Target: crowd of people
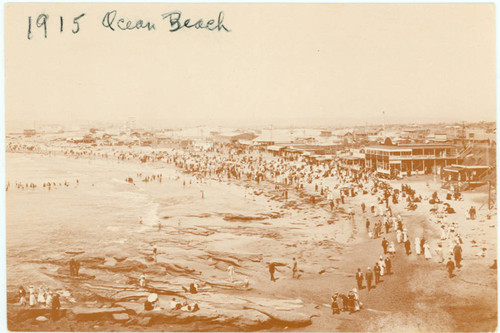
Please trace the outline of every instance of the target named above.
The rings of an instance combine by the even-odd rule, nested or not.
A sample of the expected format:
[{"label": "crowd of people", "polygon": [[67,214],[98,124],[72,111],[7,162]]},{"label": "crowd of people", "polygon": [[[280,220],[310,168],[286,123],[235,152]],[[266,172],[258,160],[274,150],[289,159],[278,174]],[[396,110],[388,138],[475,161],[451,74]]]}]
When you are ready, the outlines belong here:
[{"label": "crowd of people", "polygon": [[51,310],[52,319],[56,320],[58,316],[58,312],[61,308],[60,297],[59,293],[51,290],[50,288],[40,287],[37,292],[34,286],[30,285],[27,290],[22,286],[20,286],[18,291],[19,297],[19,305],[23,307],[38,308],[46,308]]},{"label": "crowd of people", "polygon": [[[357,288],[353,288],[346,293],[335,292],[331,297],[332,314],[336,314],[345,311],[352,313],[360,310],[362,306],[359,295],[365,284],[368,292],[382,281],[383,277],[393,274],[391,257],[397,253],[396,245],[401,246],[407,256],[414,254],[429,261],[436,257],[438,263],[444,264],[449,277],[452,278],[456,269],[462,267],[463,254],[461,237],[457,232],[457,224],[447,216],[451,212],[449,205],[438,206],[443,203],[434,193],[428,202],[434,206],[430,211],[431,220],[441,225],[441,234],[438,244],[434,246],[435,240],[426,239],[425,234],[416,235],[412,238],[400,215],[393,211],[395,205],[406,202],[404,209],[413,212],[425,199],[408,184],[402,184],[400,188],[394,188],[387,182],[379,178],[371,171],[354,172],[344,168],[335,160],[309,161],[299,156],[272,156],[257,149],[246,150],[223,145],[219,145],[206,150],[184,149],[144,153],[118,150],[101,156],[106,158],[113,157],[121,161],[134,159],[141,162],[163,162],[172,165],[201,179],[211,178],[220,181],[244,180],[258,183],[267,182],[275,184],[275,190],[284,187],[283,196],[288,199],[288,191],[293,189],[302,190],[309,185],[311,189],[311,203],[315,204],[320,201],[326,202],[330,211],[341,210],[346,203],[346,199],[364,195],[371,195],[372,200],[368,204],[363,201],[367,196],[362,196],[361,209],[364,218],[368,239],[382,239],[381,243],[383,252],[373,266],[367,267],[364,274],[359,267],[356,276]],[[146,176],[139,172],[135,176],[143,182],[162,182],[163,174],[155,174]],[[191,311],[199,306],[184,304],[173,299],[170,308]],[[30,288],[29,304],[47,304],[47,292],[32,302],[32,293]],[[87,151],[68,150],[64,154],[68,156],[80,157],[92,155]],[[279,264],[273,262],[268,265],[271,282],[277,281],[275,273]],[[292,280],[300,277],[297,260],[293,257],[292,270]],[[151,310],[158,306],[158,299],[145,302],[145,310]],[[355,213],[352,209],[344,210],[350,222],[355,223]],[[227,271],[230,281],[234,282],[234,266],[228,266]],[[78,276],[78,269],[73,262],[70,266],[71,276]],[[139,287],[147,288],[145,273],[139,279]],[[25,184],[15,183],[17,188],[23,187],[36,188],[35,184]],[[471,207],[469,214],[471,219],[475,219],[476,214],[475,207]],[[42,187],[56,188],[56,183],[47,182]],[[22,297],[20,289],[21,300],[27,303],[26,296]],[[69,182],[64,182],[61,186],[69,186]],[[155,248],[154,261],[158,261]],[[126,182],[133,182],[132,178],[127,178]],[[415,240],[412,249],[411,239]],[[50,300],[54,305],[54,296]],[[161,231],[161,223],[157,226]]]}]

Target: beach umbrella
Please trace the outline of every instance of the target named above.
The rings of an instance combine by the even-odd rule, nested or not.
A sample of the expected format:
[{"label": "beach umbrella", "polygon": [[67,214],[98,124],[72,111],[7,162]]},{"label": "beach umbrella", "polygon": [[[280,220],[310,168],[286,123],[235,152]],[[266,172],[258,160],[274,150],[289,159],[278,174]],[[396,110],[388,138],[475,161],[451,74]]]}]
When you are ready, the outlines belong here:
[{"label": "beach umbrella", "polygon": [[152,303],[158,300],[158,295],[155,293],[151,293],[150,295],[149,293],[148,300],[151,304]]}]

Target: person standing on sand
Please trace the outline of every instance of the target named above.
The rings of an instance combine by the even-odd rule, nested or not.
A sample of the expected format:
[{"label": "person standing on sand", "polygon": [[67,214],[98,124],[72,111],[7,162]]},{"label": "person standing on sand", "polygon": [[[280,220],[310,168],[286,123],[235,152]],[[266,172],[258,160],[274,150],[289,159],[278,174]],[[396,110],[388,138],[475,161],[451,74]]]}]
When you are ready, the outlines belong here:
[{"label": "person standing on sand", "polygon": [[370,267],[367,267],[367,272],[366,270],[365,277],[366,281],[368,290],[369,292],[371,289],[373,277],[373,274]]},{"label": "person standing on sand", "polygon": [[342,303],[342,311],[345,312],[349,311],[349,302],[348,297],[344,294],[340,294],[340,298]]},{"label": "person standing on sand", "polygon": [[408,240],[409,242],[408,232],[407,234],[407,230],[406,227],[403,231],[402,235],[403,237],[403,242],[406,242]]},{"label": "person standing on sand", "polygon": [[229,273],[230,282],[233,283],[234,281],[234,267],[231,265],[229,265],[227,269],[228,275]]},{"label": "person standing on sand", "polygon": [[414,245],[415,247],[415,251],[416,255],[420,255],[421,254],[420,239],[419,237],[415,237],[415,241]]},{"label": "person standing on sand", "polygon": [[54,321],[58,320],[59,315],[59,311],[60,307],[61,307],[59,294],[55,293],[54,294],[52,298],[51,315],[51,319]]},{"label": "person standing on sand", "polygon": [[446,240],[447,238],[447,234],[445,228],[445,226],[443,225],[441,225],[441,234],[440,239],[442,240]]},{"label": "person standing on sand", "polygon": [[386,269],[385,262],[382,255],[381,257],[380,255],[378,263],[380,267],[380,276],[384,276],[386,273]]},{"label": "person standing on sand", "polygon": [[453,249],[454,258],[456,263],[456,267],[459,268],[461,267],[462,255],[462,249],[458,242],[457,242],[454,248]]},{"label": "person standing on sand", "polygon": [[153,252],[154,262],[157,263],[157,248],[155,244],[153,247]]},{"label": "person standing on sand", "polygon": [[292,273],[292,279],[298,278],[297,272],[298,270],[297,265],[298,265],[295,257],[293,258]]},{"label": "person standing on sand", "polygon": [[384,224],[385,225],[386,233],[387,234],[389,234],[390,228],[390,223],[388,218],[386,217]]},{"label": "person standing on sand", "polygon": [[380,281],[380,277],[381,267],[380,267],[378,262],[377,262],[374,267],[375,281],[376,286]]},{"label": "person standing on sand", "polygon": [[420,242],[421,252],[424,252],[424,245],[426,242],[425,236],[424,238],[423,236]]},{"label": "person standing on sand", "polygon": [[146,277],[144,273],[140,276],[139,281],[139,285],[141,288],[145,288],[146,286]]},{"label": "person standing on sand", "polygon": [[72,258],[69,263],[70,271],[70,276],[74,276],[75,274],[75,260]]},{"label": "person standing on sand", "polygon": [[360,268],[358,268],[358,270],[355,277],[356,277],[357,285],[359,290],[360,290],[364,287],[362,287],[363,281],[363,273],[362,273]]},{"label": "person standing on sand", "polygon": [[407,256],[408,255],[410,255],[411,251],[411,245],[409,240],[408,238],[404,244]]},{"label": "person standing on sand", "polygon": [[424,256],[426,260],[432,259],[432,256],[430,246],[428,242],[425,242],[423,246],[424,248]]},{"label": "person standing on sand", "polygon": [[368,218],[366,220],[366,230],[368,234],[370,231],[370,222]]},{"label": "person standing on sand", "polygon": [[362,203],[361,204],[362,212],[364,215],[366,207],[366,206],[364,202]]},{"label": "person standing on sand", "polygon": [[392,263],[389,257],[386,257],[384,261],[387,274],[388,275],[392,274],[391,271],[392,267]]},{"label": "person standing on sand", "polygon": [[30,307],[32,307],[36,306],[37,302],[35,295],[35,290],[33,286],[30,286],[29,289],[29,303]]},{"label": "person standing on sand", "polygon": [[20,286],[19,289],[19,295],[20,299],[19,304],[22,306],[26,306],[27,302],[26,301],[26,292],[23,286]]},{"label": "person standing on sand", "polygon": [[387,251],[389,243],[386,239],[385,237],[384,237],[381,244],[383,248],[384,254],[387,254]]},{"label": "person standing on sand", "polygon": [[452,278],[453,276],[453,272],[455,268],[455,266],[454,262],[453,262],[451,257],[450,256],[446,265],[447,270],[449,275],[449,278]]},{"label": "person standing on sand", "polygon": [[443,249],[441,244],[438,244],[438,248],[436,249],[436,253],[438,257],[438,261],[439,263],[443,263],[444,262]]},{"label": "person standing on sand", "polygon": [[74,270],[75,276],[79,276],[80,262],[77,260],[75,260],[74,265]]},{"label": "person standing on sand", "polygon": [[332,315],[336,314],[340,314],[340,309],[337,301],[338,297],[338,293],[336,293],[332,296],[331,297],[331,301]]},{"label": "person standing on sand", "polygon": [[396,253],[395,246],[394,242],[391,241],[388,249],[388,253],[394,255]]},{"label": "person standing on sand", "polygon": [[271,281],[275,282],[276,280],[274,276],[275,271],[277,270],[276,268],[276,264],[274,262],[269,264],[269,269],[270,277]]}]

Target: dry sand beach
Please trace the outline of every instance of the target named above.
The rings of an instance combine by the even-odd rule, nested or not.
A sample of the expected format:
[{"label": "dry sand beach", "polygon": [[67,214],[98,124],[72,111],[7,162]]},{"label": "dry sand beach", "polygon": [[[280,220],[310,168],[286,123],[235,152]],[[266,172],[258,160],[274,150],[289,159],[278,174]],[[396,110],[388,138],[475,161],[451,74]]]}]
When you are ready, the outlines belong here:
[{"label": "dry sand beach", "polygon": [[[464,193],[464,201],[453,201],[452,205],[457,212],[445,218],[459,223],[458,231],[463,238],[464,260],[454,279],[449,279],[444,264],[437,263],[437,257],[427,262],[422,256],[406,255],[403,246],[396,243],[396,254],[392,257],[393,275],[383,276],[383,282],[370,291],[365,288],[358,293],[363,306],[360,312],[331,316],[330,296],[337,292],[346,292],[356,286],[354,275],[358,267],[373,266],[382,253],[381,238],[369,239],[364,225],[366,217],[375,221],[372,212],[361,213],[361,201],[368,205],[376,199],[369,193],[346,199],[345,205],[332,213],[325,200],[310,200],[315,191],[311,183],[303,191],[290,188],[287,200],[271,183],[235,180],[200,179],[163,163],[144,163],[21,153],[7,153],[7,180],[39,183],[68,181],[70,185],[50,190],[43,188],[20,190],[14,188],[7,191],[7,246],[8,326],[10,330],[47,331],[248,331],[252,330],[299,331],[494,331],[497,325],[497,270],[488,268],[496,258],[496,213],[488,217],[487,207],[480,208],[476,221],[466,220],[466,211],[473,202],[479,208],[488,195],[483,192]],[[400,213],[411,237],[424,235],[433,247],[439,240],[439,226],[430,215],[427,200],[436,189],[442,198],[446,192],[430,177],[413,178],[411,185],[425,200],[415,211],[407,211],[403,202],[392,206],[394,214]],[[64,316],[57,321],[38,322],[36,317],[49,313],[43,309],[25,309],[16,304],[19,285],[45,286],[60,293]],[[200,306],[197,312],[171,311],[168,306],[173,297]],[[144,311],[143,301],[151,291],[157,293],[163,310]],[[80,278],[70,278],[68,263],[72,257],[81,261]],[[137,172],[143,176],[162,174],[162,182],[137,182]],[[269,262],[278,263],[277,282],[270,281],[268,267]],[[292,257],[297,257],[300,277],[292,280]],[[198,284],[199,292],[193,295],[184,291],[192,283]],[[140,288],[137,282],[143,273],[147,279],[147,288]],[[350,207],[356,212],[353,223],[345,213]],[[233,283],[226,270],[233,265],[235,273]],[[483,246],[488,249],[485,257],[475,256]],[[153,259],[153,246],[158,249],[157,262]],[[395,242],[393,232],[383,236]],[[124,182],[127,177],[135,178],[134,184]],[[393,181],[393,187],[399,187],[401,182]]]}]

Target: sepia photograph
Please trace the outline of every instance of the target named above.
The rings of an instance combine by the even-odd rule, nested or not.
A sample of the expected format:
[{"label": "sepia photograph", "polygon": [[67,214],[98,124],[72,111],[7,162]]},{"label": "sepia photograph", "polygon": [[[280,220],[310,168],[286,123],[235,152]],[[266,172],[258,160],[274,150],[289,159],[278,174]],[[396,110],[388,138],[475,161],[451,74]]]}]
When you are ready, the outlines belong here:
[{"label": "sepia photograph", "polygon": [[5,288],[6,330],[24,332],[495,332],[498,326],[496,117],[497,113],[495,3],[392,4],[330,3],[89,3],[4,3],[5,166]]}]

